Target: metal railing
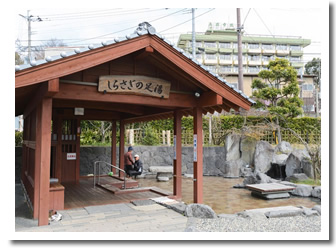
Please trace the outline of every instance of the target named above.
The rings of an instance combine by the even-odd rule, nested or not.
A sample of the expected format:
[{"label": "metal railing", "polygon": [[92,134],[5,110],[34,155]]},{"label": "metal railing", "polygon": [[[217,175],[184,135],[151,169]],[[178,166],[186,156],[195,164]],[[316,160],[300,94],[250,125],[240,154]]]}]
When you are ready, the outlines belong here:
[{"label": "metal railing", "polygon": [[118,170],[124,173],[124,184],[123,189],[126,189],[126,174],[125,170],[120,169],[120,168],[113,165],[104,161],[98,161],[94,162],[94,173],[93,171],[94,179],[94,189],[96,185],[97,164],[98,166],[98,182],[97,182],[99,185],[100,181],[100,177],[101,165],[100,167],[101,163],[102,163]]}]

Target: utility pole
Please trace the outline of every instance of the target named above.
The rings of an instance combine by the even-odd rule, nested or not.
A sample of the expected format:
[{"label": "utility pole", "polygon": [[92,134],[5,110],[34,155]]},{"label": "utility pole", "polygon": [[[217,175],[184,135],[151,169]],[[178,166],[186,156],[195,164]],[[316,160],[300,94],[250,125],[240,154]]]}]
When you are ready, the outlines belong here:
[{"label": "utility pole", "polygon": [[244,91],[243,86],[243,71],[242,54],[242,45],[241,34],[243,27],[241,26],[240,9],[241,8],[237,8],[237,29],[238,47],[238,89],[242,91],[242,92]]},{"label": "utility pole", "polygon": [[28,24],[28,63],[30,63],[31,59],[31,33],[32,35],[31,28],[31,22],[37,22],[35,21],[41,22],[42,20],[41,18],[37,16],[38,17],[34,18],[35,17],[29,14],[30,10],[27,10],[27,16],[22,16],[24,15],[19,14],[20,16],[27,20]]},{"label": "utility pole", "polygon": [[195,32],[195,8],[192,8],[192,55],[193,59],[196,59],[196,47]]}]

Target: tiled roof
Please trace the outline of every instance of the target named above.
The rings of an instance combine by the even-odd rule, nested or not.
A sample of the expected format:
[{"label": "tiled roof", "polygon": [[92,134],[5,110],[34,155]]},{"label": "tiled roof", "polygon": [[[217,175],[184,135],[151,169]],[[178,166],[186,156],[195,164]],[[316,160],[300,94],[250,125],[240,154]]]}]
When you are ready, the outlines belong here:
[{"label": "tiled roof", "polygon": [[253,104],[256,102],[247,96],[240,90],[235,89],[234,86],[229,83],[217,74],[213,73],[202,64],[195,59],[193,59],[191,55],[187,53],[182,49],[176,46],[170,41],[160,34],[156,32],[154,27],[147,23],[143,24],[144,25],[139,24],[139,28],[133,33],[120,38],[116,38],[113,40],[103,41],[99,44],[91,44],[84,48],[79,49],[79,48],[74,49],[74,51],[70,52],[61,52],[59,55],[50,57],[48,55],[45,59],[34,61],[36,60],[31,60],[30,64],[18,65],[15,66],[15,71],[19,71],[57,60],[91,50],[110,45],[116,43],[135,38],[139,36],[148,34],[155,35],[164,41],[184,56],[191,60],[200,67],[215,77],[234,90],[246,99]]}]

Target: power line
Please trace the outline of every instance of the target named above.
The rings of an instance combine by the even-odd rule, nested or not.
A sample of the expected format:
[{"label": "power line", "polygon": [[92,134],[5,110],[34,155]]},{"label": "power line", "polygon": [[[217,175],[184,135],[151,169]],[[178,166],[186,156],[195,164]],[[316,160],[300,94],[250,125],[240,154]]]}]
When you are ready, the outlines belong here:
[{"label": "power line", "polygon": [[[166,31],[181,25],[186,23],[192,20],[193,19],[188,19],[188,20],[173,26],[167,29],[160,31],[162,33]],[[216,8],[214,8],[210,9],[210,10],[199,15],[195,17],[195,19],[214,10]]]}]

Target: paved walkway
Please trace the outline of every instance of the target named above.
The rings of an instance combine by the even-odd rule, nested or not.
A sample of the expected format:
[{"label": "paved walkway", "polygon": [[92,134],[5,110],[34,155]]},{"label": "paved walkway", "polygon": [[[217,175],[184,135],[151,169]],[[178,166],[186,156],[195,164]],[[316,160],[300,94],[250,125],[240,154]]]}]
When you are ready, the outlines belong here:
[{"label": "paved walkway", "polygon": [[183,232],[186,228],[188,218],[180,214],[175,211],[162,206],[152,201],[139,201],[134,204],[130,203],[97,206],[93,206],[75,209],[59,211],[63,218],[61,221],[50,222],[49,226],[38,226],[37,220],[33,220],[28,211],[27,203],[20,193],[20,186],[16,186],[16,217],[15,230],[18,232],[168,232],[172,231],[177,232]]}]

